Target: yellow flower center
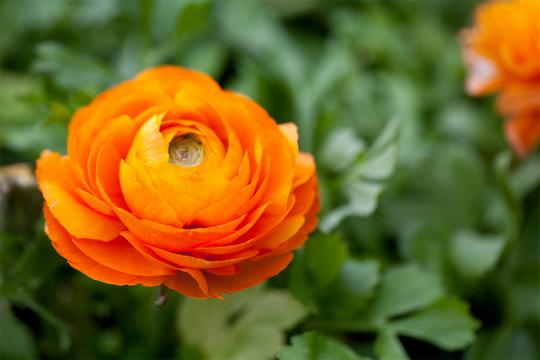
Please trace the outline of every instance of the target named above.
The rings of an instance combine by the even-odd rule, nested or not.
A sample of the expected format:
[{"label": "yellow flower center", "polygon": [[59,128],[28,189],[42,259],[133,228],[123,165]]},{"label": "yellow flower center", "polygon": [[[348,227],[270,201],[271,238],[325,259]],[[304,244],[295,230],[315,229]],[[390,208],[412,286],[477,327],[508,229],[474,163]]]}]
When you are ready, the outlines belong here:
[{"label": "yellow flower center", "polygon": [[169,145],[168,151],[169,155],[169,163],[186,167],[194,167],[199,165],[203,162],[205,153],[203,143],[193,134],[184,134],[173,138]]}]

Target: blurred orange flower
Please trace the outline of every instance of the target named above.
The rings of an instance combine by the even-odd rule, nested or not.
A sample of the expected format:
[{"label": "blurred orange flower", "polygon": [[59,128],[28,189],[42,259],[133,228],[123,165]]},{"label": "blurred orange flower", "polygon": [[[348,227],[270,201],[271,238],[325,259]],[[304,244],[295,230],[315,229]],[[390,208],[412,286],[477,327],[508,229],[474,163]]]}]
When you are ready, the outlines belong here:
[{"label": "blurred orange flower", "polygon": [[37,179],[45,200],[46,231],[58,253],[75,268],[94,279],[111,284],[156,286],[162,284],[192,298],[218,297],[259,283],[283,270],[293,258],[292,251],[302,246],[310,232],[316,227],[319,198],[314,159],[310,154],[299,152],[297,128],[291,123],[279,125],[256,103],[243,95],[223,90],[208,75],[178,67],[164,66],[145,71],[136,77],[102,93],[93,102],[76,113],[69,127],[68,154],[64,156],[45,150],[37,163]]},{"label": "blurred orange flower", "polygon": [[[474,27],[463,31],[462,36],[464,47],[464,58],[468,71],[466,89],[469,94],[475,96],[499,92],[498,108],[501,113],[511,118],[510,123],[506,125],[507,136],[517,154],[524,155],[534,147],[540,139],[538,130],[540,117],[540,0],[495,0],[479,6],[475,15],[476,23]],[[521,131],[516,131],[515,121],[519,121]]]}]

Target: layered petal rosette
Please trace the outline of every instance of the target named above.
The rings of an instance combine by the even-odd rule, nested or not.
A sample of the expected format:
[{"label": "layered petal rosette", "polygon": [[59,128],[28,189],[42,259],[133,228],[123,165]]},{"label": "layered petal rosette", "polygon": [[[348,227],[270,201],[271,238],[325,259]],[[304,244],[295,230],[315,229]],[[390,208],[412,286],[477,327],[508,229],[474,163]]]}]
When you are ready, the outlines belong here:
[{"label": "layered petal rosette", "polygon": [[203,73],[172,66],[163,66],[144,71],[134,79],[122,83],[100,94],[93,102],[76,113],[70,123],[67,156],[44,150],[37,163],[38,184],[45,200],[46,231],[58,253],[73,267],[92,278],[109,284],[158,286],[162,284],[185,295],[195,297],[218,297],[259,283],[283,270],[293,258],[293,250],[301,247],[316,226],[319,198],[314,159],[311,155],[298,151],[296,126],[290,123],[279,125],[255,102],[243,95],[221,89],[215,81]]}]

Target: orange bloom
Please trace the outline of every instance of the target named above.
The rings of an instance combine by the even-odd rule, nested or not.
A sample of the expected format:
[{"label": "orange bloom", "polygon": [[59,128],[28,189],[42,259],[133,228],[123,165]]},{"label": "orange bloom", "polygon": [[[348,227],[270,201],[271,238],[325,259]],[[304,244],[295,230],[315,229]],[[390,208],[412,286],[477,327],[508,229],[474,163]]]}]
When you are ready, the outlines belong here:
[{"label": "orange bloom", "polygon": [[292,251],[302,246],[310,232],[316,227],[319,198],[314,159],[310,154],[298,151],[296,126],[290,123],[279,125],[257,104],[243,95],[223,90],[208,75],[178,67],[164,66],[145,71],[136,77],[102,93],[93,102],[76,113],[69,127],[68,154],[64,156],[45,150],[37,163],[38,185],[45,199],[46,231],[58,253],[73,267],[94,279],[111,284],[156,286],[162,284],[192,298],[218,297],[259,283],[283,270],[293,258]]},{"label": "orange bloom", "polygon": [[[464,56],[468,71],[466,89],[469,94],[475,96],[482,95],[498,91],[500,95],[498,102],[499,111],[507,116],[513,117],[523,113],[527,113],[527,125],[522,129],[529,128],[532,134],[538,126],[540,110],[540,0],[495,0],[479,6],[475,14],[476,26],[463,32]],[[540,134],[532,140],[529,133],[525,139],[515,132],[511,134],[507,132],[509,138],[516,151],[523,156],[540,140]],[[512,126],[508,124],[507,129]]]},{"label": "orange bloom", "polygon": [[519,113],[505,123],[505,132],[510,143],[519,155],[525,155],[528,151],[534,147],[540,137],[540,108],[535,110],[530,110]]}]

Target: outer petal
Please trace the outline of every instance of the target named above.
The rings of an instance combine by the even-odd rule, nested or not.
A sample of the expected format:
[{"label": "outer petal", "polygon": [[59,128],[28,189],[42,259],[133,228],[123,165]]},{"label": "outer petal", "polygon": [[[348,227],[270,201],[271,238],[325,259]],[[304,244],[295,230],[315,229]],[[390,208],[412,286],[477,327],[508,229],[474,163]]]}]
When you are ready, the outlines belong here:
[{"label": "outer petal", "polygon": [[510,115],[522,112],[528,109],[540,109],[540,78],[538,83],[517,83],[509,84],[500,94],[497,100],[497,108],[501,113]]},{"label": "outer petal", "polygon": [[59,154],[48,151],[44,151],[37,163],[37,169],[36,171],[39,187],[44,196],[47,205],[50,210],[66,230],[75,237],[83,238],[96,239],[106,241],[116,238],[125,227],[115,218],[106,216],[94,210],[78,199],[71,188],[70,184],[66,180],[62,163],[68,158],[62,158]]},{"label": "outer petal", "polygon": [[172,97],[180,89],[187,84],[193,86],[193,85],[208,90],[216,91],[220,90],[220,87],[211,77],[204,73],[194,70],[185,69],[177,66],[164,65],[143,71],[137,76],[136,80],[139,80],[151,82],[163,89]]},{"label": "outer petal", "polygon": [[523,157],[537,145],[540,141],[540,109],[533,111],[526,111],[517,115],[505,123],[505,130],[508,140],[517,154]]},{"label": "outer petal", "polygon": [[[209,293],[208,285],[205,277],[202,272],[203,271],[192,269],[184,269],[186,270],[176,272],[175,276],[169,278],[165,283],[166,286],[187,296],[199,298],[207,298],[212,297]],[[221,296],[217,295],[212,296],[218,298]]]},{"label": "outer petal", "polygon": [[73,238],[74,244],[85,254],[97,262],[112,269],[129,274],[144,276],[156,276],[171,275],[175,272],[158,264],[160,263],[150,261],[138,252],[126,239],[120,237],[109,242],[102,242],[91,240]]},{"label": "outer petal", "polygon": [[68,261],[71,266],[95,280],[101,281],[109,284],[120,285],[131,285],[140,284],[148,286],[155,286],[160,284],[168,278],[168,276],[146,276],[144,277],[126,273],[111,269],[93,260],[75,246],[70,236],[66,231],[54,217],[50,210],[45,205],[44,210],[44,214],[46,222],[46,232],[57,252]]},{"label": "outer petal", "polygon": [[230,276],[223,276],[207,273],[206,276],[210,293],[224,294],[239,291],[260,283],[269,278],[277,274],[287,267],[293,258],[293,253],[286,253],[284,254],[264,257],[257,261],[246,261],[240,265],[240,270],[237,274]]},{"label": "outer petal", "polygon": [[223,260],[219,259],[207,260],[205,258],[197,257],[188,254],[175,253],[145,244],[128,232],[125,232],[121,234],[136,248],[148,258],[152,259],[156,262],[166,265],[167,268],[174,268],[178,270],[193,269],[205,269],[218,268],[235,264],[243,260],[245,260],[257,255],[258,251],[256,250],[250,250],[229,256]]},{"label": "outer petal", "polygon": [[496,64],[488,58],[485,57],[477,53],[471,49],[466,49],[463,53],[464,60],[467,67],[467,71],[466,90],[469,95],[476,96],[488,94],[499,89],[502,83],[503,79],[502,75]]}]

